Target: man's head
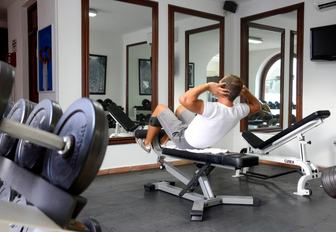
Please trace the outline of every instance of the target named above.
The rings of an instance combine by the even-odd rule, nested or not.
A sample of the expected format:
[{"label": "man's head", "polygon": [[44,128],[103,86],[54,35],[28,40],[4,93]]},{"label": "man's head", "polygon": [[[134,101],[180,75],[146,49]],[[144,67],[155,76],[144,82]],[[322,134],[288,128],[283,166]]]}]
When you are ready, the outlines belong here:
[{"label": "man's head", "polygon": [[234,75],[230,74],[225,76],[219,81],[219,83],[223,83],[225,84],[224,88],[229,90],[230,92],[230,93],[227,97],[230,101],[234,101],[234,99],[238,96],[239,96],[243,86],[243,83],[240,78]]}]

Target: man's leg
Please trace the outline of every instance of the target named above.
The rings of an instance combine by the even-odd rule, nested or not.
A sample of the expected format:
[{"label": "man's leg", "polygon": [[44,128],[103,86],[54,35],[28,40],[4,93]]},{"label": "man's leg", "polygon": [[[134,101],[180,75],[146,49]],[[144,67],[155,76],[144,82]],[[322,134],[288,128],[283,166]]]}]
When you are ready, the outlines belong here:
[{"label": "man's leg", "polygon": [[181,105],[179,105],[175,111],[175,114],[179,120],[180,120],[185,124],[189,125],[194,118],[195,118],[196,114],[192,112],[183,106]]},{"label": "man's leg", "polygon": [[[179,105],[175,111],[175,114],[177,117],[179,119],[184,123],[188,125],[192,120],[195,116],[195,114],[191,112],[183,106],[181,105]],[[169,140],[170,139],[168,135],[166,134],[161,138],[160,143],[162,145],[166,144]]]},{"label": "man's leg", "polygon": [[[148,124],[148,129],[146,137],[144,141],[144,145],[146,146],[150,146],[153,140],[154,140],[161,130],[161,127],[156,127],[149,125]],[[166,105],[160,104],[155,108],[151,116],[153,117],[157,117],[161,112],[168,108]]]}]

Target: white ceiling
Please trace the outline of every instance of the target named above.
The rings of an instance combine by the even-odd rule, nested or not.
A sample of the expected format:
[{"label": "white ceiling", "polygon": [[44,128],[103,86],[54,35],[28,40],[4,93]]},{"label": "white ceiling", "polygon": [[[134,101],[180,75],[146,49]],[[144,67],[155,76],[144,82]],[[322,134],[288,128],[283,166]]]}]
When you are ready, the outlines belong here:
[{"label": "white ceiling", "polygon": [[[280,47],[281,40],[280,39],[280,33],[278,32],[274,32],[267,30],[263,30],[254,28],[250,28],[249,32],[251,36],[260,38],[264,41],[263,42],[262,44],[249,44],[249,49],[252,50],[258,50],[278,48]],[[254,21],[253,22],[261,24],[266,25],[282,28],[288,28],[286,29],[296,30],[296,19],[297,13],[298,12],[294,11],[288,13],[276,15],[274,16],[268,17]]]},{"label": "white ceiling", "polygon": [[143,6],[111,0],[90,0],[90,8],[96,9],[98,13],[96,17],[90,18],[90,30],[107,31],[112,31],[115,33],[119,33],[123,34],[151,27],[152,21],[152,16],[150,7]]}]

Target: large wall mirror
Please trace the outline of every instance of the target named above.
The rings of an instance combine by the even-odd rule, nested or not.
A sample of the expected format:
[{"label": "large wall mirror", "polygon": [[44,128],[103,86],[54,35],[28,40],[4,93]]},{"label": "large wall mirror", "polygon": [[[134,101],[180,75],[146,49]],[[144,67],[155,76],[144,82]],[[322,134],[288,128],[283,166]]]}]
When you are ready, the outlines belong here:
[{"label": "large wall mirror", "polygon": [[303,58],[303,19],[304,3],[278,9],[247,17],[241,19],[241,77],[250,90],[262,103],[262,110],[259,112],[241,121],[241,131],[249,130],[252,131],[269,132],[281,130],[296,122],[302,118],[302,80]]},{"label": "large wall mirror", "polygon": [[[224,75],[224,18],[221,16],[193,10],[172,5],[168,5],[169,25],[168,33],[169,39],[169,71],[168,69],[169,80],[168,93],[169,91],[168,103],[170,108],[173,109],[179,105],[178,98],[187,90],[200,84],[212,81],[218,81],[219,77]],[[217,100],[206,94],[199,96],[205,100]]]},{"label": "large wall mirror", "polygon": [[[130,120],[137,124],[147,124],[153,108],[157,105],[157,100],[158,32],[158,3],[147,0],[82,0],[83,20],[83,95],[99,101],[105,104],[112,104],[125,113]],[[133,132],[125,130],[122,126],[117,124],[106,108],[107,117],[109,121],[109,130],[110,144],[117,144],[134,142]]]}]

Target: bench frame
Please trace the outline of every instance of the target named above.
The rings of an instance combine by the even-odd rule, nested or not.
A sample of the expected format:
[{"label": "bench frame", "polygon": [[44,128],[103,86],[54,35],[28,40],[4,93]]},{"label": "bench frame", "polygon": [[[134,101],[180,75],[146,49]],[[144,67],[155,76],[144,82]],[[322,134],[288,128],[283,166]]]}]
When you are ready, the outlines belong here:
[{"label": "bench frame", "polygon": [[[319,118],[309,122],[302,126],[291,132],[279,139],[273,142],[272,145],[267,147],[263,149],[253,148],[251,145],[248,149],[247,154],[253,155],[257,155],[260,160],[280,163],[299,166],[300,168],[300,172],[302,175],[299,179],[297,185],[297,190],[293,193],[300,196],[310,196],[312,193],[311,189],[308,188],[308,181],[319,178],[321,177],[321,173],[315,165],[307,159],[306,152],[306,146],[312,142],[306,141],[304,134],[323,123],[323,118]],[[274,156],[270,154],[270,152],[282,146],[290,141],[296,139],[298,140],[299,146],[299,157],[290,157]],[[248,175],[248,170],[244,169],[245,170],[238,170],[238,174]]]},{"label": "bench frame", "polygon": [[[162,150],[160,145],[159,138],[158,138],[153,141],[152,146],[154,151],[158,157],[158,161],[160,164],[160,169],[164,169],[174,177],[185,185],[185,188],[176,187],[174,182],[160,181],[161,182],[150,183],[145,185],[145,191],[151,191],[158,190],[189,200],[193,202],[193,206],[190,212],[190,221],[202,221],[203,217],[204,209],[208,207],[224,204],[247,205],[254,205],[254,200],[252,196],[228,196],[220,195],[216,196],[213,192],[210,183],[208,179],[208,175],[212,172],[215,166],[210,163],[203,163],[195,172],[193,176],[189,176],[165,160],[165,156],[162,154]],[[194,191],[197,186],[201,186],[202,194],[196,193]]]}]

